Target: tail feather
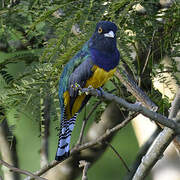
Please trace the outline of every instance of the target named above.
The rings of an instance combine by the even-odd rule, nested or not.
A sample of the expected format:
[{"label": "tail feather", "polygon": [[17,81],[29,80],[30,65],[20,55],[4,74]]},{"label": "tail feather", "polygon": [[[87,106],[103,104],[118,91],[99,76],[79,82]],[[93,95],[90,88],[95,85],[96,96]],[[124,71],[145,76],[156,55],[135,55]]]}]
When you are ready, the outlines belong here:
[{"label": "tail feather", "polygon": [[58,146],[56,154],[55,160],[60,161],[61,161],[67,158],[68,156],[69,158],[70,151],[70,147],[69,149],[70,144],[71,134],[73,130],[76,119],[77,114],[75,114],[70,120],[66,120],[66,119],[64,115],[62,119],[61,120],[61,125],[59,139]]}]

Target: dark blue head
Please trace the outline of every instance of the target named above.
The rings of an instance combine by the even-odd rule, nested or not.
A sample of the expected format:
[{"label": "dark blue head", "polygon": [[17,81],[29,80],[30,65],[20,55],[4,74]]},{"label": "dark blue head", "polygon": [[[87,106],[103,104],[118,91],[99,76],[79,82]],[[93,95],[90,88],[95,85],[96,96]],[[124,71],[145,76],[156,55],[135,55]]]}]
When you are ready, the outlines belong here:
[{"label": "dark blue head", "polygon": [[109,52],[111,53],[116,50],[116,35],[117,27],[113,22],[107,21],[99,21],[101,22],[97,23],[95,31],[92,37],[91,36],[90,44],[89,44],[91,48],[97,49],[97,50]]}]

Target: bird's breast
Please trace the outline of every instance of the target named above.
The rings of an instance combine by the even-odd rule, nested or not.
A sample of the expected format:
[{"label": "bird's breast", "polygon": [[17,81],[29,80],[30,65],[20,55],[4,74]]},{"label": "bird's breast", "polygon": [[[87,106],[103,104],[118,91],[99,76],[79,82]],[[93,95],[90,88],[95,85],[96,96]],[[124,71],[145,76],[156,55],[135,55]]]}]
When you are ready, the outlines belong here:
[{"label": "bird's breast", "polygon": [[93,74],[87,81],[85,86],[86,88],[90,86],[92,86],[94,88],[98,88],[104,85],[107,80],[111,77],[112,77],[112,76],[116,70],[116,68],[113,69],[109,71],[105,71],[104,69],[99,67],[95,65],[94,65],[92,69],[93,73]]}]

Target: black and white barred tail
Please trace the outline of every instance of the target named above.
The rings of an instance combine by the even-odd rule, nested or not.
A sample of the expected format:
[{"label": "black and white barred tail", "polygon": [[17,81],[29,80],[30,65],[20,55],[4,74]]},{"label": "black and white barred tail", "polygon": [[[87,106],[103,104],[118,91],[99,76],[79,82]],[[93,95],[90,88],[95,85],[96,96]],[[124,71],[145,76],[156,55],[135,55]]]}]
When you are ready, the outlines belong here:
[{"label": "black and white barred tail", "polygon": [[68,156],[69,158],[70,150],[70,144],[71,134],[73,130],[76,119],[77,114],[75,114],[72,118],[68,120],[67,120],[64,115],[63,118],[61,120],[59,139],[58,146],[56,154],[55,160],[60,161],[61,161],[67,158]]}]

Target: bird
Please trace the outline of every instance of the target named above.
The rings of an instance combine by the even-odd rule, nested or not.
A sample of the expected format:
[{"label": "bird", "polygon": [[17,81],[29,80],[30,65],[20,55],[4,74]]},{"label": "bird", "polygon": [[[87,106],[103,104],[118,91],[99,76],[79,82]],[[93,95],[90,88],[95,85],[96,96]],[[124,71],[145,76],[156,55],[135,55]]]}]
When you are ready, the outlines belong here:
[{"label": "bird", "polygon": [[79,93],[77,88],[73,88],[77,85],[84,88],[92,87],[96,89],[101,88],[110,77],[112,77],[119,63],[120,58],[120,54],[117,48],[116,36],[117,28],[116,24],[110,21],[101,21],[96,24],[95,31],[91,37],[75,55],[65,66],[60,77],[59,84],[59,97],[61,113],[60,122],[60,129],[58,145],[55,158],[56,161],[62,161],[69,157],[70,153],[70,144],[71,134],[74,128],[75,123],[77,115],[83,108],[89,100],[91,96],[84,93]]}]

